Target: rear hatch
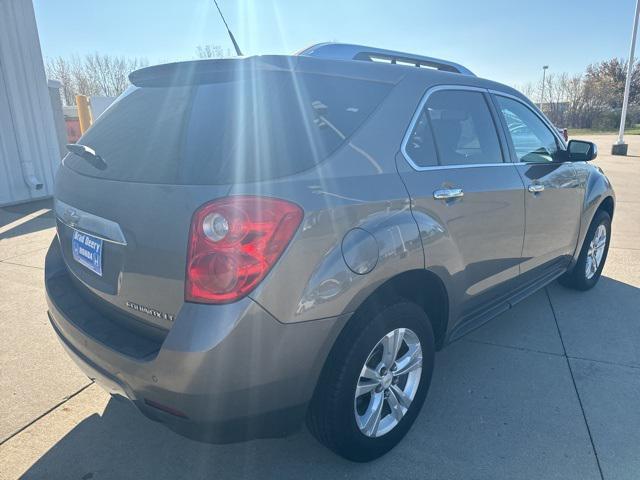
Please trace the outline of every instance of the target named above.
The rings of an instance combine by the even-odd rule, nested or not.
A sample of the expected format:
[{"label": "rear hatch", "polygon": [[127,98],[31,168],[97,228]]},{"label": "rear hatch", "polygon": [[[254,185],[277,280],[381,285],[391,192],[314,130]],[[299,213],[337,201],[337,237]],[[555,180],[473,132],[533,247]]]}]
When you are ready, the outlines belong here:
[{"label": "rear hatch", "polygon": [[[289,57],[254,57],[249,59],[190,62],[152,67],[135,72],[130,77],[133,84],[98,120],[78,142],[93,150],[102,159],[99,163],[69,152],[57,176],[56,205],[59,239],[64,260],[78,287],[99,301],[115,306],[133,319],[166,330],[184,302],[185,265],[190,224],[194,211],[204,203],[226,195],[234,183],[255,182],[287,176],[310,169],[336,151],[368,117],[392,87],[391,82],[326,73],[326,60]],[[329,62],[344,70],[345,62]]]}]

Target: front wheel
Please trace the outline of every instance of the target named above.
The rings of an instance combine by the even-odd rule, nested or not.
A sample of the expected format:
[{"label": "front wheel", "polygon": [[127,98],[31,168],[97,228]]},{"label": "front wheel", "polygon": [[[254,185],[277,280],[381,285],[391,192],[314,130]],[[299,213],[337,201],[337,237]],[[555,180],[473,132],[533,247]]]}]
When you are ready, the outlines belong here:
[{"label": "front wheel", "polygon": [[579,290],[587,290],[595,286],[601,275],[607,256],[609,247],[611,232],[611,216],[605,211],[601,210],[596,213],[587,233],[578,259],[573,269],[569,272],[562,276],[559,280],[562,285]]},{"label": "front wheel", "polygon": [[374,313],[362,313],[352,320],[336,343],[327,362],[309,410],[308,424],[311,431],[318,440],[338,454],[350,460],[363,462],[377,458],[393,448],[405,436],[418,414],[428,391],[433,368],[435,345],[431,324],[425,312],[415,304],[401,300]]}]

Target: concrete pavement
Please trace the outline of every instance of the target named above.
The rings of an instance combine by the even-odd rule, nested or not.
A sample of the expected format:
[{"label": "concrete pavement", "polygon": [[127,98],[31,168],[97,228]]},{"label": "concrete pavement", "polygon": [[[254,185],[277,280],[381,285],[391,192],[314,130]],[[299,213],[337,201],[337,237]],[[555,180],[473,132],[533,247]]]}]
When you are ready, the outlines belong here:
[{"label": "concrete pavement", "polygon": [[[640,248],[640,158],[607,156],[614,136],[597,136],[601,157],[596,161],[611,178],[618,196],[611,249],[604,275],[597,287],[586,293],[570,291],[554,283],[437,355],[435,376],[425,407],[407,438],[395,450],[378,461],[362,465],[345,462],[320,446],[305,430],[289,438],[220,446],[202,444],[184,439],[138,414],[130,404],[112,399],[87,380],[67,358],[48,324],[42,288],[42,261],[54,229],[50,212],[0,234],[0,426],[0,478],[154,479],[171,478],[346,478],[549,479],[635,479],[640,477]],[[14,207],[13,211],[0,210],[0,229],[30,213]],[[629,136],[630,154],[640,154],[640,137]],[[28,207],[35,211],[42,205]]]}]

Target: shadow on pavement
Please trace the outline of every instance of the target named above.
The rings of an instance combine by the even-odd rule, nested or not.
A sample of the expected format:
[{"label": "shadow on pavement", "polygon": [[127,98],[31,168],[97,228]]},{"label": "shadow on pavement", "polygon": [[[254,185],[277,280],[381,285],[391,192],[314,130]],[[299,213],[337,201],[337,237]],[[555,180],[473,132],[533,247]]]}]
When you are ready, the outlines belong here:
[{"label": "shadow on pavement", "polygon": [[320,447],[306,430],[284,439],[262,440],[225,445],[212,445],[196,442],[179,436],[143,417],[132,404],[122,400],[110,399],[102,415],[94,414],[82,421],[29,469],[23,478],[135,478],[139,479],[210,478],[308,478],[308,468],[317,468],[322,465],[322,477],[335,478],[356,467],[342,460]]},{"label": "shadow on pavement", "polygon": [[0,207],[0,227],[12,222],[19,218],[33,213],[43,209],[53,209],[53,199],[44,199],[5,207]]},{"label": "shadow on pavement", "polygon": [[[433,384],[423,411],[405,440],[387,456],[368,464],[354,464],[341,459],[318,444],[305,429],[286,439],[262,440],[226,445],[209,445],[188,440],[145,418],[129,402],[110,399],[102,415],[94,414],[83,420],[62,438],[27,471],[24,478],[145,478],[152,479],[175,478],[427,478],[600,478],[580,405],[573,386],[566,359],[562,355],[463,340],[453,344],[437,355]],[[606,296],[623,303],[629,324],[636,323],[632,312],[640,311],[640,289],[603,276],[600,284],[589,293],[566,292],[570,302],[579,301],[586,306]],[[511,315],[504,314],[492,322],[525,322],[516,305]],[[582,328],[598,328],[596,323],[584,322]],[[553,290],[565,290],[554,284]],[[566,302],[564,294],[558,301]]]},{"label": "shadow on pavement", "polygon": [[42,231],[50,228],[55,227],[55,218],[53,212],[48,212],[30,220],[3,233],[0,233],[0,240],[18,237]]},{"label": "shadow on pavement", "polygon": [[[43,230],[55,226],[55,218],[52,210],[53,202],[50,198],[18,205],[0,208],[0,240],[25,235]],[[22,223],[21,220],[29,216],[33,216]],[[38,212],[48,209],[50,211],[38,214]],[[15,222],[17,224],[12,227],[9,225]]]}]

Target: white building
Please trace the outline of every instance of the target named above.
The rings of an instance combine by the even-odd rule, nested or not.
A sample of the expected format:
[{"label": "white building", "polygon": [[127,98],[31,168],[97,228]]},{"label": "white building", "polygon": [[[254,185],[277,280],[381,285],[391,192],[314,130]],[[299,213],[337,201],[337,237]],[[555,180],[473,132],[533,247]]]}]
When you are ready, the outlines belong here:
[{"label": "white building", "polygon": [[33,7],[30,0],[0,0],[0,206],[27,201],[52,195],[54,175],[60,161],[60,151],[47,84]]}]

